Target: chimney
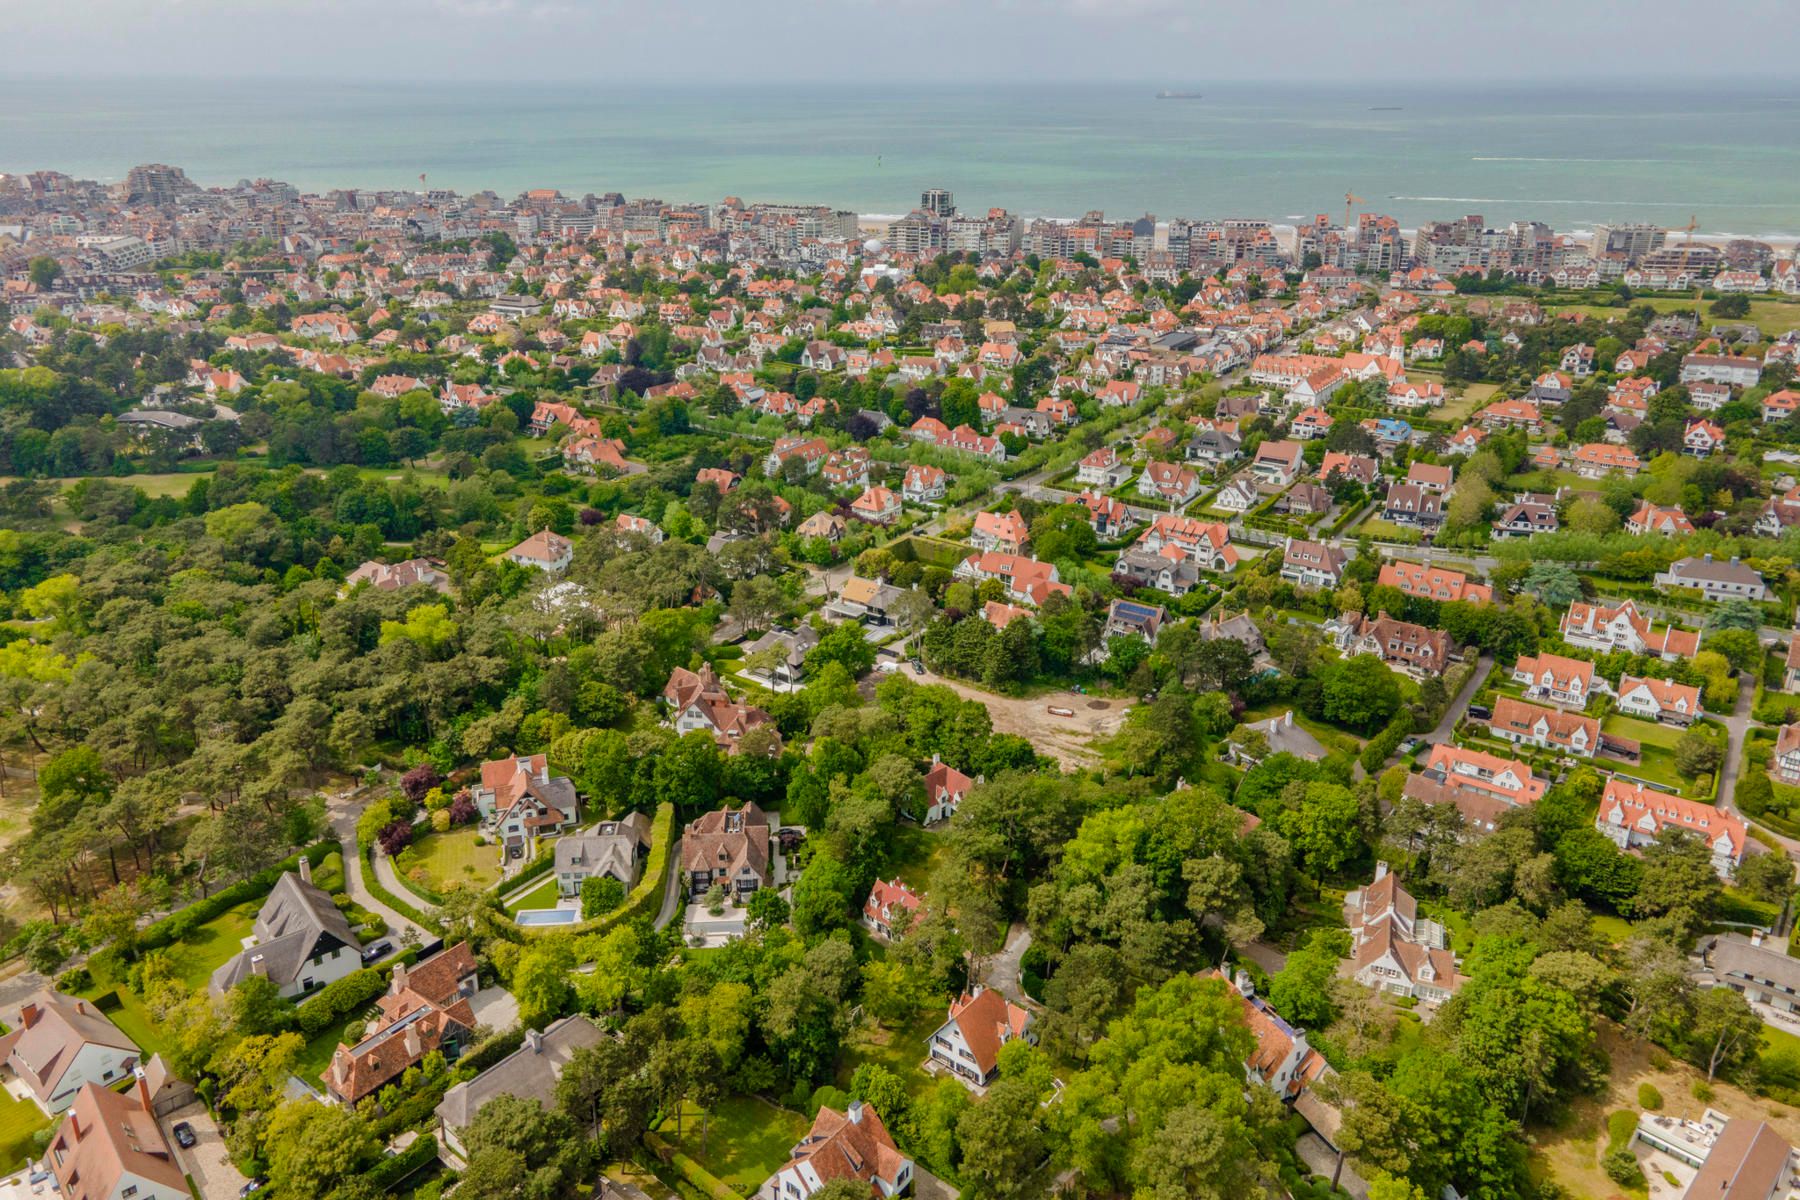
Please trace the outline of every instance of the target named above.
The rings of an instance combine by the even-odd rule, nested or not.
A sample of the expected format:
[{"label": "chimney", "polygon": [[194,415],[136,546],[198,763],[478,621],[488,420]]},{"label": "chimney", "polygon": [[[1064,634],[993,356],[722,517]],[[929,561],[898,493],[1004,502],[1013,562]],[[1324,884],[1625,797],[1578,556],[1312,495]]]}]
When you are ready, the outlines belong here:
[{"label": "chimney", "polygon": [[152,1095],[148,1084],[146,1072],[141,1065],[134,1069],[136,1095],[145,1113],[154,1113]]},{"label": "chimney", "polygon": [[1711,552],[1706,552],[1703,556],[1703,562],[1709,563],[1713,561],[1713,556]]},{"label": "chimney", "polygon": [[80,1117],[75,1108],[70,1108],[65,1124],[65,1130],[71,1143],[79,1143],[84,1134]]},{"label": "chimney", "polygon": [[863,1114],[863,1102],[859,1100],[853,1100],[846,1106],[846,1117],[853,1124],[860,1124]]},{"label": "chimney", "polygon": [[1388,864],[1384,861],[1378,861],[1375,867],[1374,877],[1374,881],[1378,882],[1388,874],[1389,870]]},{"label": "chimney", "polygon": [[408,976],[408,970],[406,964],[402,961],[396,961],[393,968],[391,978],[391,994],[398,994],[406,987]]},{"label": "chimney", "polygon": [[250,969],[253,974],[267,977],[267,967],[265,959],[262,954],[258,953],[252,955],[250,961]]},{"label": "chimney", "polygon": [[304,853],[299,857],[298,868],[298,873],[301,880],[308,884],[312,884],[312,870],[309,858]]},{"label": "chimney", "polygon": [[1255,993],[1254,982],[1246,970],[1240,968],[1235,971],[1233,981],[1234,987],[1245,998],[1253,997]]},{"label": "chimney", "polygon": [[542,1033],[535,1029],[528,1029],[525,1034],[523,1043],[524,1049],[535,1055],[541,1053],[543,1041]]},{"label": "chimney", "polygon": [[1284,714],[1283,723],[1285,727],[1291,728],[1293,724],[1293,711],[1290,709]]},{"label": "chimney", "polygon": [[41,1012],[37,1004],[34,1000],[23,1005],[20,1011],[20,1023],[23,1029],[32,1029],[41,1017]]},{"label": "chimney", "polygon": [[412,1025],[407,1028],[404,1035],[403,1044],[409,1059],[418,1059],[422,1054],[422,1045],[416,1025]]}]

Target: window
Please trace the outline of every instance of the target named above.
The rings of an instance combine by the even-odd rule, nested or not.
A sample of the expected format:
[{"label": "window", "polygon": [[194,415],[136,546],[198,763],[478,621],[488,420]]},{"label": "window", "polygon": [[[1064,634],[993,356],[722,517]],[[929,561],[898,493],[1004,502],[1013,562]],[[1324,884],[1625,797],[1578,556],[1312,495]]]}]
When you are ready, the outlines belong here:
[{"label": "window", "polygon": [[123,1189],[119,1194],[122,1200],[128,1200],[136,1194],[138,1189],[134,1184]]}]

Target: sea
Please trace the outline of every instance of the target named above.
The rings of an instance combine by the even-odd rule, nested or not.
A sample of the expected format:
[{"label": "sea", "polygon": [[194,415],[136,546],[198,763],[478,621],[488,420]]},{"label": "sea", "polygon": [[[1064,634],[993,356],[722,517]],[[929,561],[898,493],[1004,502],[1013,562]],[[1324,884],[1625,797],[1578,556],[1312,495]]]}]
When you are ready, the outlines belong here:
[{"label": "sea", "polygon": [[[1658,87],[1113,84],[780,86],[451,83],[402,86],[282,80],[210,82],[44,80],[0,78],[0,173],[52,168],[81,177],[116,181],[136,162],[170,162],[207,186],[266,176],[307,189],[438,186],[511,195],[534,187],[704,203],[732,195],[751,201],[822,203],[872,216],[907,212],[925,187],[949,187],[964,211],[999,206],[1030,216],[1254,217],[1285,223],[1346,210],[1386,212],[1410,228],[1426,220],[1480,214],[1491,224],[1536,218],[1563,232],[1638,220],[1710,234],[1790,239],[1800,234],[1800,84],[1789,81]],[[1198,95],[1158,99],[1165,88]]]}]

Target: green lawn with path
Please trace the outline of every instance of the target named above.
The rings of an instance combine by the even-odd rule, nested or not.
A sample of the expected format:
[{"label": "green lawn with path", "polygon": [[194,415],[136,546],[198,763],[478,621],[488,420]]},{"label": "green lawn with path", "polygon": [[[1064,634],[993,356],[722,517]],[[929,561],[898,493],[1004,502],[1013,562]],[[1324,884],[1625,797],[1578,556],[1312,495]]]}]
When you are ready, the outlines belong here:
[{"label": "green lawn with path", "polygon": [[776,1106],[755,1096],[733,1096],[722,1100],[707,1114],[685,1100],[679,1109],[679,1134],[675,1117],[667,1118],[657,1132],[724,1182],[750,1195],[789,1160],[791,1149],[810,1130],[810,1122],[803,1114]]}]

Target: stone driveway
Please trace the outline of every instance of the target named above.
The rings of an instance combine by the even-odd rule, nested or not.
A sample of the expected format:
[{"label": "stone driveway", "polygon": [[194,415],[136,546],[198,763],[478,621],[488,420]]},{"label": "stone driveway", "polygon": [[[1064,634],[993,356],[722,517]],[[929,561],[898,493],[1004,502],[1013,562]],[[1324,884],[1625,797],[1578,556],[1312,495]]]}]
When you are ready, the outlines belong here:
[{"label": "stone driveway", "polygon": [[470,1001],[477,1023],[498,1032],[510,1030],[517,1024],[519,1017],[519,1007],[516,999],[506,988],[495,986],[480,989]]},{"label": "stone driveway", "polygon": [[[247,1180],[231,1163],[218,1127],[203,1103],[196,1101],[173,1112],[161,1121],[164,1133],[183,1170],[191,1176],[203,1200],[235,1200]],[[195,1147],[184,1149],[178,1145],[172,1132],[173,1125],[183,1121],[189,1122],[198,1138]]]}]

